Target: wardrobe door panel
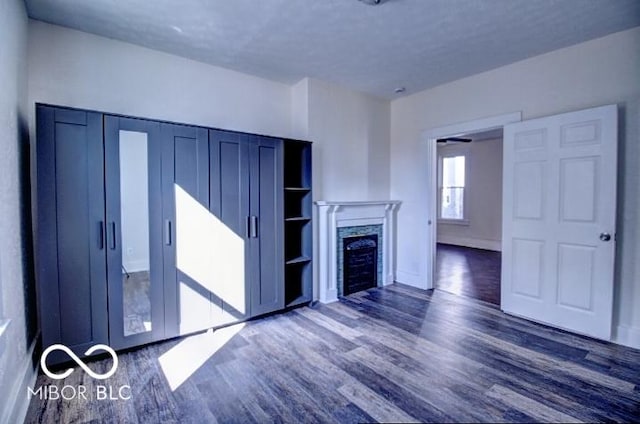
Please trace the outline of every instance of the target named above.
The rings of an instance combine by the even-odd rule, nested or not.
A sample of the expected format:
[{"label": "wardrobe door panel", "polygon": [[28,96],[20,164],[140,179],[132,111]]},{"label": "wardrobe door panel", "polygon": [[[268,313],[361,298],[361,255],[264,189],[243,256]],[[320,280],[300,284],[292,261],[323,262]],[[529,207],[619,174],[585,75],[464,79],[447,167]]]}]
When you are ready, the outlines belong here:
[{"label": "wardrobe door panel", "polygon": [[[65,344],[80,356],[95,343],[108,343],[107,316],[106,268],[103,233],[104,227],[104,192],[103,177],[102,116],[98,113],[61,109],[37,105],[37,123],[38,139],[37,150],[38,230],[38,283],[43,343],[43,349],[55,343]],[[48,358],[51,363],[68,360],[65,354],[55,350]]]},{"label": "wardrobe door panel", "polygon": [[212,262],[214,273],[212,296],[216,304],[222,305],[222,314],[217,317],[215,324],[220,325],[245,319],[249,316],[250,300],[249,268],[250,254],[247,234],[248,230],[249,198],[249,171],[247,135],[222,131],[210,130],[210,138],[211,165],[210,170],[211,204],[210,209],[212,222],[216,225],[211,245],[213,253]]},{"label": "wardrobe door panel", "polygon": [[209,155],[207,130],[201,128],[169,124],[162,124],[163,142],[163,195],[165,223],[164,233],[165,241],[165,269],[166,327],[170,335],[186,334],[211,327],[216,307],[212,306],[212,278],[210,240],[211,224],[208,210],[209,202]]},{"label": "wardrobe door panel", "polygon": [[283,186],[282,163],[282,141],[266,137],[252,136],[251,150],[250,154],[251,162],[251,182],[250,213],[256,223],[251,240],[252,276],[252,292],[251,311],[254,316],[278,310],[284,308],[284,291],[283,270],[284,264],[283,241]]},{"label": "wardrobe door panel", "polygon": [[162,260],[161,144],[158,122],[106,115],[105,123],[106,180],[107,194],[107,227],[106,236],[109,284],[109,324],[111,345],[119,349],[143,344],[162,339],[164,335],[163,275]]},{"label": "wardrobe door panel", "polygon": [[[190,138],[185,133],[183,136],[177,135],[173,137],[174,147],[174,183],[187,193],[204,207],[208,207],[208,199],[209,199],[207,174],[208,170],[208,148],[206,142],[206,135],[200,134],[196,131]],[[184,130],[179,127],[178,130]]]}]

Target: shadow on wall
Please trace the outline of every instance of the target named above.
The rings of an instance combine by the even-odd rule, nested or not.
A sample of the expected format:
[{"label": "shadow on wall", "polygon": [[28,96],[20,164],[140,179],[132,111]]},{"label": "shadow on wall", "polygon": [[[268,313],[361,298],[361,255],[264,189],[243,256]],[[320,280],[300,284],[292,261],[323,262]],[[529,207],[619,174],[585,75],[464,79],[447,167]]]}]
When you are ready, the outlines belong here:
[{"label": "shadow on wall", "polygon": [[31,146],[27,121],[26,117],[18,110],[16,115],[17,119],[18,142],[17,151],[18,157],[19,199],[20,233],[24,298],[25,336],[26,343],[25,350],[29,348],[38,331],[38,319],[35,283],[34,238],[33,239],[31,197],[32,192],[31,179]]}]

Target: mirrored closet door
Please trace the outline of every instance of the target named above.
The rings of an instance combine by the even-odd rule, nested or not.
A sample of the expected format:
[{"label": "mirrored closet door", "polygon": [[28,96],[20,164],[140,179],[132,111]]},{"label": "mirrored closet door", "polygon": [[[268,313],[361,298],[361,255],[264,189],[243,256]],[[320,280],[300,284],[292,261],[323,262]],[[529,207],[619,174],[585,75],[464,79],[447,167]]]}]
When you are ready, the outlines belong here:
[{"label": "mirrored closet door", "polygon": [[120,349],[146,343],[164,338],[162,239],[161,145],[159,137],[160,124],[152,121],[111,116],[105,116],[106,211],[106,235],[109,311],[109,329],[111,346]]}]

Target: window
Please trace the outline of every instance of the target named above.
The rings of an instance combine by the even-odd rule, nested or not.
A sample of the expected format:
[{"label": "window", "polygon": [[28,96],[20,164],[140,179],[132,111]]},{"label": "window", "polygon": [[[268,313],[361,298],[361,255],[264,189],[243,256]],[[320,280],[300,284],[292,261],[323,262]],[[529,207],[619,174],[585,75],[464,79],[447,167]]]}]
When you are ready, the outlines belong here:
[{"label": "window", "polygon": [[465,212],[464,208],[465,204],[465,187],[466,161],[465,155],[460,154],[458,155],[442,155],[440,162],[439,184],[440,188],[439,193],[439,219],[444,220],[459,221],[463,222],[465,219]]}]

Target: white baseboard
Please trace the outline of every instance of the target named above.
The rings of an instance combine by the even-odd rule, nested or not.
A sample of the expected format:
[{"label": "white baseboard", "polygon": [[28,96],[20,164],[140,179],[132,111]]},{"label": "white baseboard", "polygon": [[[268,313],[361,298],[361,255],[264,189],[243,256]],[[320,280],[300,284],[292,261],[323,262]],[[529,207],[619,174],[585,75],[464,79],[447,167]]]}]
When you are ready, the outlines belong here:
[{"label": "white baseboard", "polygon": [[326,293],[324,298],[319,299],[320,302],[324,304],[335,302],[338,300],[337,291],[337,289],[328,289]]},{"label": "white baseboard", "polygon": [[640,349],[640,328],[631,326],[621,325],[616,326],[616,333],[612,341],[619,344],[638,349]]},{"label": "white baseboard", "polygon": [[480,249],[496,251],[501,251],[501,241],[484,239],[473,238],[453,236],[448,235],[438,234],[438,243],[448,244]]},{"label": "white baseboard", "polygon": [[25,355],[24,362],[18,374],[18,378],[14,386],[10,392],[10,396],[7,403],[8,407],[4,417],[0,417],[0,422],[15,423],[21,423],[25,421],[26,416],[28,409],[30,400],[27,393],[27,387],[34,388],[38,372],[38,367],[34,367],[32,363],[33,354],[35,349],[36,343],[40,336],[34,338],[34,340]]},{"label": "white baseboard", "polygon": [[420,275],[408,272],[400,271],[402,270],[396,270],[396,281],[400,283],[422,289],[428,289],[426,282],[420,276]]},{"label": "white baseboard", "polygon": [[394,283],[395,279],[393,275],[394,274],[388,274],[384,280],[382,285],[384,286],[389,285]]}]

